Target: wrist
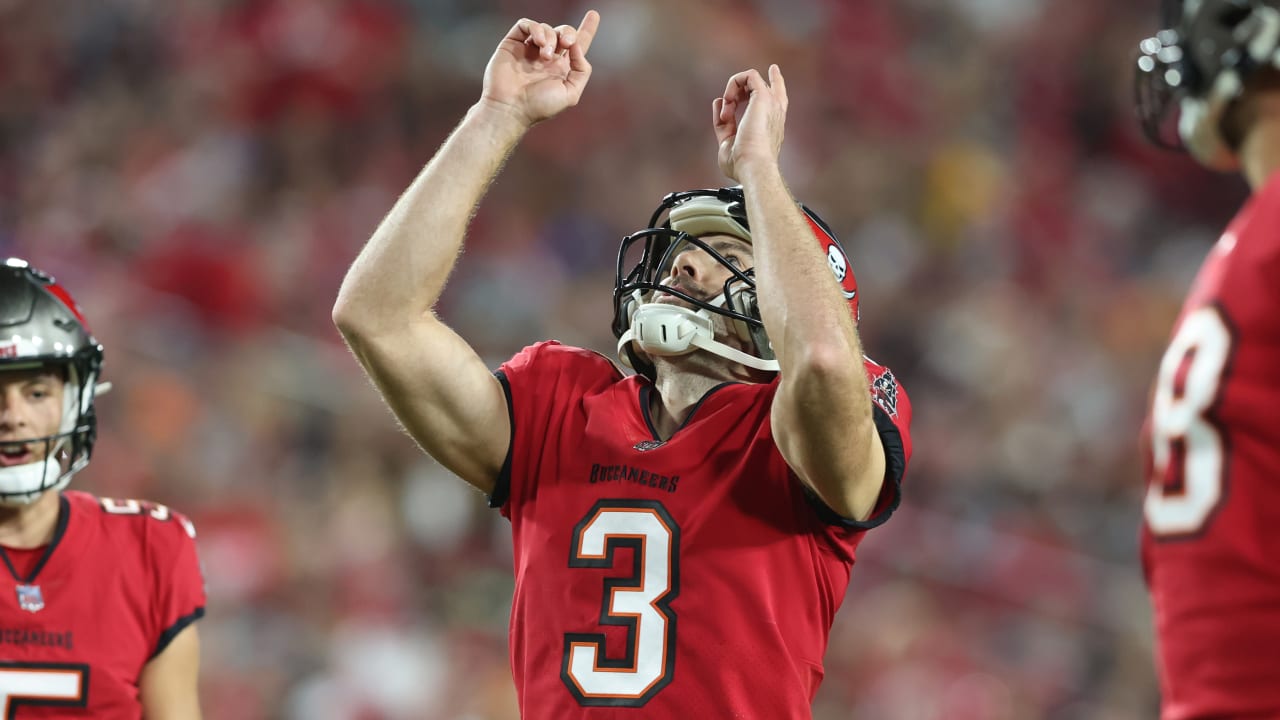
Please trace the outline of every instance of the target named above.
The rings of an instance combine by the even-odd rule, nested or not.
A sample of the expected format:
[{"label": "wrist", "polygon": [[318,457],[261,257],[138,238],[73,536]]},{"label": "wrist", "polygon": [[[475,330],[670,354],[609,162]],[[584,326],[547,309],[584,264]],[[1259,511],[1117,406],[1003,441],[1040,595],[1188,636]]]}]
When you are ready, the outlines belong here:
[{"label": "wrist", "polygon": [[737,179],[745,187],[777,184],[782,182],[782,174],[776,157],[762,155],[753,157],[744,157],[737,160],[735,164]]},{"label": "wrist", "polygon": [[486,129],[497,138],[518,141],[532,126],[527,117],[509,104],[481,97],[467,112],[467,121]]}]

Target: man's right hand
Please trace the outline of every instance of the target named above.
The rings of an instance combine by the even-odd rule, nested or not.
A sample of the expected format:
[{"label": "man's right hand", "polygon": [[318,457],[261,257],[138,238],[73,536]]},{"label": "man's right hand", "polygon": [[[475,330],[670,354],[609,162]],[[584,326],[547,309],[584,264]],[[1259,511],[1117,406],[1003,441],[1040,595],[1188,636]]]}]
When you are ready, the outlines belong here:
[{"label": "man's right hand", "polygon": [[554,116],[569,107],[576,105],[587,84],[592,69],[585,56],[598,27],[600,16],[595,10],[589,10],[578,28],[566,25],[556,27],[522,18],[510,29],[497,48],[485,71],[482,101],[512,113],[528,126]]}]

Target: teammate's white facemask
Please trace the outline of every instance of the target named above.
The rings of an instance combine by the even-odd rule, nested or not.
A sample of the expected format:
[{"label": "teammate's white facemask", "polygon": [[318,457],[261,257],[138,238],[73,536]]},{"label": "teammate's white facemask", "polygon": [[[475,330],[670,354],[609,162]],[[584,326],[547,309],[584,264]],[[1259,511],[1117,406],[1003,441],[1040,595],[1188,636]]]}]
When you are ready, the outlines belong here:
[{"label": "teammate's white facemask", "polygon": [[[47,452],[43,459],[20,465],[0,468],[0,506],[21,506],[29,504],[48,492],[60,490],[68,485],[73,475],[87,465],[88,457],[76,458],[69,467],[64,468],[62,458],[69,453],[73,432],[83,412],[88,412],[92,399],[88,393],[84,394],[81,410],[77,410],[77,401],[81,399],[80,385],[73,366],[69,370],[69,378],[64,385],[61,420],[58,435],[45,438],[32,438],[28,442],[45,444]],[[110,383],[94,383],[94,395],[101,395],[110,389]],[[52,484],[48,484],[50,477],[57,478]]]}]

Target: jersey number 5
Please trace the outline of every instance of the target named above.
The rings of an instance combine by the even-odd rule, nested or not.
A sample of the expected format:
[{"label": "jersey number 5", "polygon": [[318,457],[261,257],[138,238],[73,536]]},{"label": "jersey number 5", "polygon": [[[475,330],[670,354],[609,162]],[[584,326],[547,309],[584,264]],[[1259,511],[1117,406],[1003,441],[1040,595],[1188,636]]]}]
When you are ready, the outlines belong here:
[{"label": "jersey number 5", "polygon": [[1222,381],[1231,352],[1232,333],[1218,308],[1210,306],[1193,311],[1183,321],[1161,362],[1155,386],[1151,420],[1152,475],[1143,507],[1146,521],[1155,536],[1179,536],[1201,531],[1222,499],[1224,482],[1224,439],[1211,414],[1221,392]]},{"label": "jersey number 5", "polygon": [[622,548],[631,549],[631,573],[626,577],[605,579],[599,624],[625,628],[625,648],[614,660],[607,657],[605,633],[570,633],[565,635],[561,680],[582,706],[641,707],[674,678],[676,617],[669,606],[679,592],[679,529],[660,502],[639,500],[599,500],[575,528],[568,566],[576,568],[615,568],[615,552]]},{"label": "jersey number 5", "polygon": [[7,719],[14,718],[19,706],[43,706],[86,707],[89,667],[81,664],[0,662],[0,701],[3,705],[3,717]]}]

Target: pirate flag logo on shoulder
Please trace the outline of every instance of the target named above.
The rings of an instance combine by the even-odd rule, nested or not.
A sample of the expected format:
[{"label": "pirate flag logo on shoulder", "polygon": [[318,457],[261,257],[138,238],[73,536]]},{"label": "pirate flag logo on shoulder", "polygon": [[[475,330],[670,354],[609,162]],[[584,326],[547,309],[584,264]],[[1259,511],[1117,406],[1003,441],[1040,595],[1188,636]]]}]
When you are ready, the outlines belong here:
[{"label": "pirate flag logo on shoulder", "polygon": [[891,370],[886,370],[873,380],[872,385],[873,398],[883,411],[892,417],[897,417],[897,382]]}]

